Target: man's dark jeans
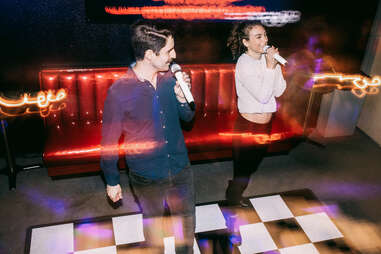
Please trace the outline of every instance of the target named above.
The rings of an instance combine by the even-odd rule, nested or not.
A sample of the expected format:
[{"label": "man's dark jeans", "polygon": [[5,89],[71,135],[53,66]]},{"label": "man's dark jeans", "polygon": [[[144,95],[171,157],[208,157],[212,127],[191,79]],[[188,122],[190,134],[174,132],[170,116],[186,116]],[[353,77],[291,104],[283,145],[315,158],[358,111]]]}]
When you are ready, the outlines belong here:
[{"label": "man's dark jeans", "polygon": [[[164,201],[168,204],[171,214],[172,221],[179,221],[181,226],[180,229],[175,230],[176,254],[193,254],[193,247],[195,227],[195,201],[194,188],[193,173],[192,169],[188,166],[175,175],[170,175],[168,178],[157,180],[148,179],[140,176],[134,172],[130,172],[130,180],[135,193],[139,201],[143,213],[144,223],[144,233],[147,244],[155,247],[159,245],[160,252],[162,253],[163,235],[162,223],[161,219],[164,213]],[[175,218],[180,220],[173,220]]]}]

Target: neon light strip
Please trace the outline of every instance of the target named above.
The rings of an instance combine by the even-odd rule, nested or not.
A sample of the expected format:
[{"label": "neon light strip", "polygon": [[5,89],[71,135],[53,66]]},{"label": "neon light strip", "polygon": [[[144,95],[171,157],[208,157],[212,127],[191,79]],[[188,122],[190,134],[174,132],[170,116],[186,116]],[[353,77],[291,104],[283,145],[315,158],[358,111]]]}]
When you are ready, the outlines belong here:
[{"label": "neon light strip", "polygon": [[[381,80],[379,76],[374,76],[371,81],[372,82],[369,82],[369,78],[361,76],[362,75],[347,75],[339,73],[337,74],[329,74],[326,73],[322,74],[315,74],[313,77],[314,80],[329,79],[336,79],[340,81],[341,82],[349,80],[352,80],[352,83],[357,87],[361,89],[364,89],[369,86],[380,86],[381,84]],[[360,84],[360,80],[364,84],[362,85]]]},{"label": "neon light strip", "polygon": [[41,108],[40,107],[38,111],[32,111],[29,107],[25,109],[25,112],[19,113],[14,113],[4,112],[0,106],[0,117],[1,115],[1,114],[6,116],[7,117],[17,117],[26,115],[39,113],[42,118],[49,116],[52,112],[56,112],[61,110],[65,108],[66,107],[66,103],[61,103],[58,107],[54,108],[54,104],[49,105],[49,107]]},{"label": "neon light strip", "polygon": [[[153,141],[154,142],[143,142],[126,144],[114,146],[106,147],[101,150],[101,146],[90,147],[86,149],[70,150],[58,152],[54,153],[48,156],[57,156],[78,155],[86,153],[98,153],[103,152],[111,154],[117,154],[120,150],[124,150],[126,154],[139,154],[144,153],[152,149],[159,147],[161,144],[157,142]],[[293,133],[283,132],[285,133],[274,133],[270,135],[262,134],[242,133],[236,134],[238,133],[218,133],[219,136],[231,137],[236,136],[240,136],[251,139],[259,144],[263,144],[268,143],[286,138],[288,136]]]},{"label": "neon light strip", "polygon": [[294,23],[299,21],[300,19],[301,13],[298,11],[283,11],[279,12],[268,12],[258,13],[254,12],[236,13],[227,13],[226,15],[232,17],[228,17],[224,19],[237,20],[257,20],[261,21],[265,26],[273,27],[271,26],[277,26],[279,27],[284,25],[287,23]]},{"label": "neon light strip", "polygon": [[[220,6],[224,6],[228,5],[232,3],[242,1],[240,0],[164,0],[164,2],[169,5],[205,5]],[[158,1],[162,2],[163,0],[152,0],[154,1]]]},{"label": "neon light strip", "polygon": [[147,19],[182,19],[186,20],[209,19],[229,19],[229,13],[255,13],[264,12],[265,8],[262,6],[223,6],[225,7],[219,6],[154,6],[150,7],[105,7],[105,12],[114,15],[141,15]]},{"label": "neon light strip", "polygon": [[77,155],[87,153],[100,153],[101,151],[109,155],[118,154],[120,150],[124,150],[125,153],[130,155],[135,154],[140,154],[146,152],[155,148],[159,146],[158,142],[154,141],[150,142],[145,142],[133,143],[114,146],[106,147],[105,146],[102,150],[100,144],[99,146],[91,147],[86,149],[70,150],[58,152],[57,152],[51,155],[56,156]]},{"label": "neon light strip", "polygon": [[262,134],[244,133],[217,133],[219,134],[217,135],[230,137],[239,136],[246,139],[251,139],[256,142],[260,144],[263,144],[268,143],[286,138],[287,134],[288,133],[274,133],[270,135],[266,134]]},{"label": "neon light strip", "polygon": [[50,103],[58,102],[61,101],[66,98],[67,95],[65,90],[64,89],[60,89],[55,96],[54,96],[52,91],[42,91],[38,92],[37,96],[35,97],[34,98],[27,94],[24,94],[20,99],[14,100],[7,99],[0,97],[0,105],[2,106],[11,108],[22,107],[22,106],[36,104],[39,108],[44,108],[48,107]]},{"label": "neon light strip", "polygon": [[359,98],[363,97],[368,94],[377,94],[379,91],[378,86],[381,86],[381,80],[380,76],[375,76],[370,80],[369,78],[358,75],[347,75],[340,73],[335,74],[327,73],[321,74],[313,74],[313,80],[316,81],[330,79],[345,83],[345,82],[349,82],[353,84],[347,85],[337,84],[314,84],[313,88],[326,87],[333,86],[339,89],[350,89],[351,87],[351,92]]}]

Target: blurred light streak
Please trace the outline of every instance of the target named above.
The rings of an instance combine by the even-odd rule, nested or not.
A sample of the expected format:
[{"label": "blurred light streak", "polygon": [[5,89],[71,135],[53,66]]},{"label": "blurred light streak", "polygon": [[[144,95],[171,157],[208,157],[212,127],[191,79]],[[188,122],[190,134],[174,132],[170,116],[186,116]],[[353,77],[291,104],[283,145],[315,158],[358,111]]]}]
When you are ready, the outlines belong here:
[{"label": "blurred light streak", "polygon": [[100,144],[99,146],[90,147],[83,149],[75,149],[62,151],[53,153],[52,156],[58,156],[77,155],[89,153],[93,153],[94,155],[98,155],[102,151],[106,154],[108,155],[112,155],[122,150],[128,155],[133,155],[142,154],[147,152],[158,147],[159,143],[155,141],[151,141],[153,142],[139,142],[120,145],[114,146],[104,147],[102,150]]},{"label": "blurred light streak", "polygon": [[[314,71],[315,73],[319,73],[323,62],[323,59],[322,58],[318,58],[314,60],[315,64],[315,68]],[[314,80],[315,79],[311,78],[304,84],[304,88],[308,90],[312,89],[314,85]]]},{"label": "blurred light streak", "polygon": [[109,238],[113,237],[113,230],[111,229],[101,228],[97,223],[93,223],[89,222],[91,223],[82,223],[78,225],[77,226],[75,229],[76,231],[79,235],[90,236],[93,238],[100,239],[111,239]]},{"label": "blurred light streak", "polygon": [[261,21],[262,24],[269,27],[280,27],[288,23],[295,23],[299,21],[300,19],[301,13],[298,11],[286,10],[288,11],[272,12],[257,12],[235,13],[227,13],[226,15],[231,16],[224,19],[233,20],[256,20]]},{"label": "blurred light streak", "polygon": [[206,6],[157,6],[135,7],[105,7],[105,11],[110,14],[117,15],[141,15],[147,19],[177,19],[192,20],[215,19],[227,19],[230,13],[236,15],[242,13],[255,13],[264,12],[265,8],[261,6],[223,6],[225,7],[208,5]]},{"label": "blurred light streak", "polygon": [[325,212],[329,217],[335,218],[339,216],[340,214],[340,209],[338,205],[334,204],[328,205],[325,204],[321,206],[317,206],[309,207],[304,209],[306,212],[315,213]]},{"label": "blurred light streak", "polygon": [[274,133],[269,135],[267,134],[255,134],[251,133],[247,132],[249,133],[218,133],[219,136],[223,136],[230,137],[239,136],[249,141],[253,141],[259,144],[265,144],[284,139],[290,136],[292,136],[293,133],[284,132],[280,133]]},{"label": "blurred light streak", "polygon": [[44,194],[36,190],[30,189],[26,190],[24,189],[21,191],[25,194],[24,195],[28,197],[33,204],[41,206],[49,209],[56,214],[60,215],[64,215],[66,212],[66,203],[61,200],[57,198],[54,198],[50,196],[52,194]]},{"label": "blurred light streak", "polygon": [[375,223],[369,222],[362,220],[356,219],[344,215],[334,219],[336,223],[345,237],[345,241],[349,246],[351,248],[358,251],[354,253],[380,253],[381,249],[381,232],[379,226]]},{"label": "blurred light streak", "polygon": [[334,195],[335,199],[351,199],[364,200],[379,197],[381,194],[381,184],[367,184],[352,182],[334,182],[324,181],[323,183],[319,183],[318,186],[319,189],[322,194],[330,195]]},{"label": "blurred light streak", "polygon": [[380,91],[378,87],[381,85],[381,80],[380,76],[375,76],[371,79],[360,75],[349,75],[338,73],[324,73],[322,74],[314,74],[312,79],[316,82],[322,80],[328,80],[334,83],[314,84],[313,88],[328,87],[334,87],[341,90],[344,89],[350,89],[353,94],[358,97],[361,98],[368,94],[376,94]]},{"label": "blurred light streak", "polygon": [[66,98],[67,95],[65,90],[63,89],[59,89],[56,94],[54,96],[53,91],[49,90],[50,91],[40,91],[38,92],[36,97],[32,97],[28,94],[24,94],[24,95],[20,97],[20,99],[13,100],[0,97],[0,105],[11,108],[20,107],[27,105],[32,105],[34,104],[41,108],[45,108],[49,106],[50,103],[57,102],[61,101]]},{"label": "blurred light streak", "polygon": [[25,111],[21,112],[14,113],[2,111],[4,110],[0,107],[0,116],[3,115],[7,117],[16,117],[33,114],[40,114],[40,116],[44,118],[49,116],[52,112],[57,112],[65,108],[66,107],[66,103],[62,103],[57,106],[54,104],[49,105],[49,107],[43,108],[39,108],[36,110],[34,110],[29,107],[26,108]]},{"label": "blurred light streak", "polygon": [[140,15],[147,19],[166,19],[201,20],[259,20],[266,26],[275,26],[279,27],[289,23],[294,23],[300,20],[301,13],[298,11],[294,11],[290,10],[277,12],[266,12],[265,7],[249,5],[241,6],[231,4],[237,0],[214,0],[210,1],[206,0],[197,0],[193,1],[189,0],[163,0],[168,5],[160,6],[126,7],[127,6],[105,6],[105,12],[114,15]]},{"label": "blurred light streak", "polygon": [[59,89],[55,95],[53,90],[43,91],[39,91],[35,97],[33,97],[29,94],[25,94],[18,99],[11,99],[0,97],[0,116],[10,117],[14,117],[27,115],[32,114],[39,113],[41,117],[45,117],[49,116],[51,112],[55,112],[61,110],[66,107],[66,103],[61,102],[67,97],[66,89]]}]

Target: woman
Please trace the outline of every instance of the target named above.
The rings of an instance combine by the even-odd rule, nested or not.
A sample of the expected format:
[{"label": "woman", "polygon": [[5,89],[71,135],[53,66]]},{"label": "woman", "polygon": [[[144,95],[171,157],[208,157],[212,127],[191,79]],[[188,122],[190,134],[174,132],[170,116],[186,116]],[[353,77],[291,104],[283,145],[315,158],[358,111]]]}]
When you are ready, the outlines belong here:
[{"label": "woman", "polygon": [[269,135],[271,130],[271,121],[273,114],[277,109],[276,104],[275,97],[279,97],[284,92],[286,85],[280,66],[273,56],[278,53],[278,49],[270,46],[265,53],[264,48],[268,42],[266,31],[263,25],[258,22],[246,22],[235,25],[228,40],[227,46],[231,49],[234,59],[238,58],[235,71],[235,78],[238,107],[239,112],[234,127],[236,133],[241,134],[250,132],[250,135],[235,135],[233,142],[233,160],[234,170],[233,179],[229,181],[228,187],[226,191],[226,198],[229,205],[234,205],[249,206],[249,201],[242,198],[242,194],[248,185],[251,174],[258,168],[266,153],[267,147],[266,142],[257,142],[266,140],[263,135]]}]

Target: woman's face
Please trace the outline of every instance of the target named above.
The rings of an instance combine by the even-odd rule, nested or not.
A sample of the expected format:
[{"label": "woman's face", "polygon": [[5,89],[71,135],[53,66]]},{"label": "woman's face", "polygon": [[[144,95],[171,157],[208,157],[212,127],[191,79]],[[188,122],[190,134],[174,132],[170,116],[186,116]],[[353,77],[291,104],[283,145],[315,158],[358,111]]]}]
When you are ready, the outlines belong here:
[{"label": "woman's face", "polygon": [[249,32],[249,40],[243,39],[243,44],[248,48],[247,52],[250,56],[252,54],[255,55],[259,55],[262,53],[264,53],[263,48],[267,45],[268,41],[267,35],[265,30],[263,26],[260,25],[252,26]]}]

